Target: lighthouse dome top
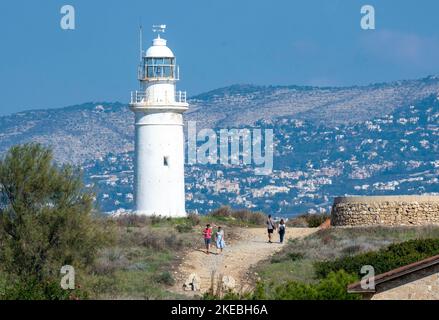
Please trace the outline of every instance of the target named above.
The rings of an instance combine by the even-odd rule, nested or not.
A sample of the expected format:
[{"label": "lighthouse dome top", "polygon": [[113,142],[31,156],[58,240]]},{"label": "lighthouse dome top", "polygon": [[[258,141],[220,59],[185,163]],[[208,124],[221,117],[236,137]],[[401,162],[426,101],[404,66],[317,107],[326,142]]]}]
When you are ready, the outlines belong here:
[{"label": "lighthouse dome top", "polygon": [[146,52],[145,56],[153,58],[154,57],[173,58],[174,56],[173,52],[166,46],[167,42],[166,40],[159,37],[152,41],[152,45]]}]

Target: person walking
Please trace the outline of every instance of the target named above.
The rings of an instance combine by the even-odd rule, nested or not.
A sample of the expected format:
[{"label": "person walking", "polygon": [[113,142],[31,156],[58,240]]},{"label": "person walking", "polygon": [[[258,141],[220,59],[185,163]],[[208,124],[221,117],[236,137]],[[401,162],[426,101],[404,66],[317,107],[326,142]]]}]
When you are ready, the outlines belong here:
[{"label": "person walking", "polygon": [[284,219],[281,219],[279,225],[278,231],[280,239],[280,243],[282,244],[284,240],[284,238],[286,231],[286,225]]},{"label": "person walking", "polygon": [[269,215],[267,220],[266,222],[268,234],[269,241],[267,242],[272,243],[272,236],[276,227],[276,226],[273,220],[271,215]]},{"label": "person walking", "polygon": [[206,254],[209,254],[210,252],[210,247],[212,235],[212,228],[210,224],[207,224],[205,229],[203,231],[203,236],[205,243],[206,250]]},{"label": "person walking", "polygon": [[222,253],[224,248],[225,248],[225,244],[224,231],[221,226],[218,226],[218,229],[215,236],[216,238],[216,240],[217,254],[219,249],[221,254]]}]

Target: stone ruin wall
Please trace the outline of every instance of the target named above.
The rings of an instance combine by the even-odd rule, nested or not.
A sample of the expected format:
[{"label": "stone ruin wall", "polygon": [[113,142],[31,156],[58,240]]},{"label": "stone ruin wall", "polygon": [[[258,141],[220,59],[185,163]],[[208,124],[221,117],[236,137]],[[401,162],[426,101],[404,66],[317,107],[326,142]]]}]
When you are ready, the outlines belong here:
[{"label": "stone ruin wall", "polygon": [[331,214],[331,226],[372,226],[376,225],[393,226],[415,226],[439,224],[439,196],[372,196],[368,197],[340,197],[335,199]]}]

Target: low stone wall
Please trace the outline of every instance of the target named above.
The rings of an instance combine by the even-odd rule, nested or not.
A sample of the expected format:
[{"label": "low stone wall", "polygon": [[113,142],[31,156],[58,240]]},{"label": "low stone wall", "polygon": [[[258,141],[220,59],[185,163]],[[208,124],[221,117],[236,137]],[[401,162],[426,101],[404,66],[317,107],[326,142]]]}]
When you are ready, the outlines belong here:
[{"label": "low stone wall", "polygon": [[340,197],[335,199],[331,214],[331,225],[336,226],[371,226],[376,225],[399,226],[413,226],[439,224],[439,196],[372,196],[368,197]]}]

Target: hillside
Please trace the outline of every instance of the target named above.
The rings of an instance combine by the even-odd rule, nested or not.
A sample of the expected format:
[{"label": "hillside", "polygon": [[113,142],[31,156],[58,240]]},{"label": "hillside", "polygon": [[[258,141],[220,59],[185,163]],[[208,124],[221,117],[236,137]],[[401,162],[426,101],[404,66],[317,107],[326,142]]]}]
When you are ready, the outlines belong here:
[{"label": "hillside", "polygon": [[89,103],[81,105],[57,109],[28,111],[14,114],[9,116],[0,117],[0,153],[5,152],[10,146],[31,141],[51,146],[54,150],[56,158],[61,162],[71,162],[77,164],[87,160],[97,159],[106,155],[111,152],[124,152],[133,150],[133,120],[130,112],[124,105],[117,103]]},{"label": "hillside", "polygon": [[[439,77],[429,77],[423,79],[370,85],[362,87],[326,88],[291,86],[263,86],[237,85],[212,91],[192,98],[190,109],[186,115],[186,120],[197,121],[198,128],[209,127],[214,128],[232,126],[251,125],[261,119],[271,121],[280,117],[290,117],[328,125],[341,124],[369,120],[389,113],[398,108],[421,100],[430,95],[439,93]],[[96,160],[110,153],[117,154],[133,150],[134,129],[133,124],[133,116],[125,104],[97,102],[58,109],[27,111],[0,117],[0,154],[12,145],[29,141],[36,141],[53,147],[58,161],[80,163],[89,160]]]},{"label": "hillside", "polygon": [[[347,88],[276,87],[236,86],[220,89],[192,98],[187,120],[200,120],[197,124],[198,130],[209,124],[217,130],[226,126],[238,127],[251,126],[274,129],[275,139],[274,172],[269,176],[255,176],[253,166],[194,165],[186,167],[186,187],[187,207],[189,211],[207,212],[225,204],[237,208],[242,207],[283,215],[294,215],[305,212],[321,212],[329,210],[334,196],[349,194],[370,195],[439,193],[438,137],[439,133],[439,78],[430,77],[425,79]],[[23,112],[0,118],[0,153],[15,144],[34,141],[53,146],[58,161],[80,163],[84,169],[86,182],[95,186],[98,193],[98,203],[104,212],[133,208],[133,116],[125,105],[118,103],[89,103],[82,105],[60,109]]]},{"label": "hillside", "polygon": [[290,117],[330,125],[369,120],[391,112],[399,107],[419,101],[430,95],[439,93],[439,78],[432,76],[423,79],[374,84],[367,86],[363,86],[332,88],[289,86],[265,86],[237,85],[219,89],[194,97],[189,115],[189,120],[195,120],[209,127],[224,127],[242,125],[250,125],[259,119],[270,120],[280,117]]},{"label": "hillside", "polygon": [[[283,215],[294,215],[305,212],[329,211],[334,196],[345,195],[381,195],[439,193],[439,163],[437,157],[439,145],[439,100],[435,94],[415,104],[396,109],[393,113],[357,123],[334,126],[318,125],[309,121],[303,121],[292,118],[280,118],[269,122],[263,121],[256,122],[259,127],[274,128],[275,139],[274,172],[268,176],[255,176],[253,166],[193,165],[186,166],[186,184],[187,208],[192,211],[207,212],[224,204]],[[100,161],[88,161],[84,166],[88,180],[96,185],[100,195],[98,200],[104,211],[112,211],[118,208],[132,209],[133,153],[121,154],[112,154]]]}]

